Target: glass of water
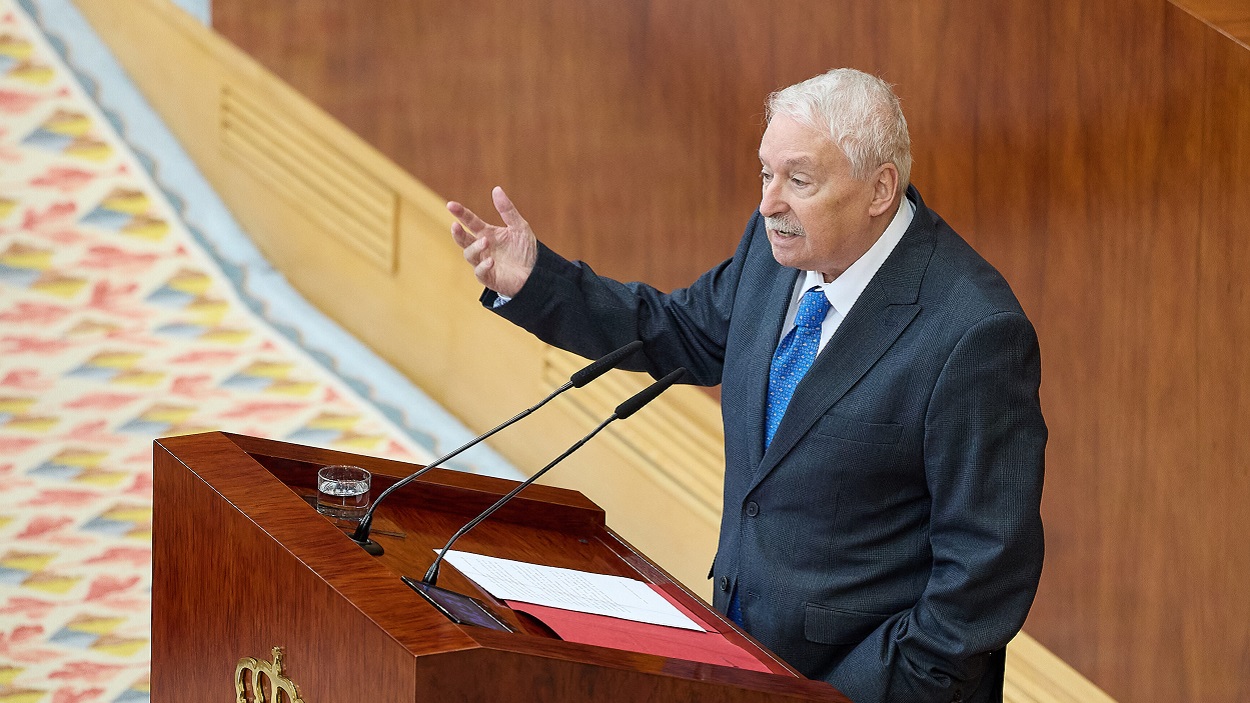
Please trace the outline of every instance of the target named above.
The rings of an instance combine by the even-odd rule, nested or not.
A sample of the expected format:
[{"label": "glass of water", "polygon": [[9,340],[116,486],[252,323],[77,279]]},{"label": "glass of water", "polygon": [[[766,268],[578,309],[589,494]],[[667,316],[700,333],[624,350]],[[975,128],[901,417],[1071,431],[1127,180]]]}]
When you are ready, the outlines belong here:
[{"label": "glass of water", "polygon": [[336,519],[357,522],[363,518],[369,505],[371,485],[371,474],[363,468],[345,465],[333,465],[321,468],[318,472],[317,489],[317,510],[324,515]]}]

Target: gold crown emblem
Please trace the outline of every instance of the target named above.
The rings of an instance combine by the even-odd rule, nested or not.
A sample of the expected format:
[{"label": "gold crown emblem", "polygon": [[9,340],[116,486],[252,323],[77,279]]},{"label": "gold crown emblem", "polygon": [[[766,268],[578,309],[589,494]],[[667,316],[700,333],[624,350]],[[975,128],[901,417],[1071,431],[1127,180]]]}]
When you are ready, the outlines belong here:
[{"label": "gold crown emblem", "polygon": [[304,703],[296,684],[284,675],[283,648],[274,646],[271,651],[273,658],[272,662],[261,661],[251,657],[241,658],[236,667],[235,675],[236,703]]}]

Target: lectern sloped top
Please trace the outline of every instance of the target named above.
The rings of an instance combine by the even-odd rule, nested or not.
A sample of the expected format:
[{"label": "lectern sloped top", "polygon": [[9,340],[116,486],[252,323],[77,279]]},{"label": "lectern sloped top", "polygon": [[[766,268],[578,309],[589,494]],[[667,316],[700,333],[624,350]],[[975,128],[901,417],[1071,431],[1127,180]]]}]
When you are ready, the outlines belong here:
[{"label": "lectern sloped top", "polygon": [[771,674],[562,641],[530,617],[513,611],[447,565],[441,571],[439,586],[480,599],[517,631],[511,633],[452,623],[400,580],[403,575],[419,579],[452,532],[515,486],[515,482],[436,469],[394,493],[375,513],[373,537],[386,548],[384,556],[370,556],[310,504],[319,466],[352,463],[373,472],[373,496],[420,467],[413,464],[224,433],[211,433],[156,440],[154,450],[153,654],[151,696],[157,702],[237,700],[236,681],[253,676],[236,672],[242,660],[267,661],[274,647],[282,647],[283,672],[306,703],[420,701],[848,701],[827,684],[806,680],[742,633],[606,527],[603,511],[579,493],[535,484],[457,543],[457,548],[486,555],[640,579],[656,585],[762,662]]}]

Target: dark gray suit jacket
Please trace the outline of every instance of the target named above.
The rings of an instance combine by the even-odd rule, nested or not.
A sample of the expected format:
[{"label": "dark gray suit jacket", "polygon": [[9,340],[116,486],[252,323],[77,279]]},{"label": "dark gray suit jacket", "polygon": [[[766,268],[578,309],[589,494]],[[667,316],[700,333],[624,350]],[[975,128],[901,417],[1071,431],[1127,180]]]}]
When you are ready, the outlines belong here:
[{"label": "dark gray suit jacket", "polygon": [[908,188],[916,212],[911,225],[799,385],[769,448],[762,444],[769,367],[798,272],[776,264],[757,211],[733,257],[669,296],[640,283],[624,284],[597,276],[585,264],[568,262],[542,246],[532,277],[513,300],[496,311],[550,343],[593,359],[637,338],[645,341],[645,361],[634,366],[657,377],[684,365],[696,384],[721,384],[727,462],[723,516],[714,572],[717,608],[725,611],[731,591],[738,589],[746,630],[807,676],[828,681],[856,701],[997,701],[1002,697],[1003,648],[1024,622],[1040,576],[1044,548],[1040,510],[1046,430],[1039,403],[1040,364],[1037,337],[1005,280]]}]

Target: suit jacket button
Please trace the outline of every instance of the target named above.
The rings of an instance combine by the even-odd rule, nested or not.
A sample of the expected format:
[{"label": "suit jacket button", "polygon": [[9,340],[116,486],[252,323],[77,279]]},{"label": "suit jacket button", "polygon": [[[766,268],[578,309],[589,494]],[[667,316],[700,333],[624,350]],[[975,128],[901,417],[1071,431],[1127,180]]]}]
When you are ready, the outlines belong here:
[{"label": "suit jacket button", "polygon": [[746,515],[749,517],[755,517],[759,512],[759,507],[757,503],[751,500],[746,506]]},{"label": "suit jacket button", "polygon": [[722,576],[719,581],[719,586],[721,591],[727,592],[729,589],[729,580],[726,576]]}]

